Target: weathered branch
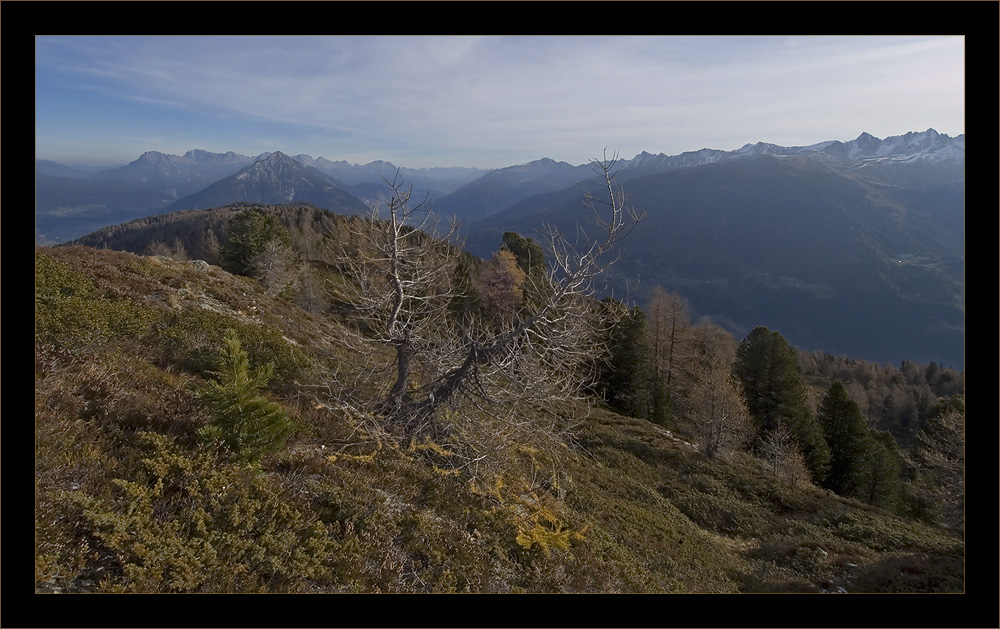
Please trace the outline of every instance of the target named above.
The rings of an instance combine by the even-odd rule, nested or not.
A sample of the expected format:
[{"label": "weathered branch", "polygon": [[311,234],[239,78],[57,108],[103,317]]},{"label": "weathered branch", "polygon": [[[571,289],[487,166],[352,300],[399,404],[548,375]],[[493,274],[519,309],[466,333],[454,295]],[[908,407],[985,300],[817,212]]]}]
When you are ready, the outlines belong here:
[{"label": "weathered branch", "polygon": [[[358,376],[337,393],[332,385],[330,391],[350,400],[350,407],[412,430],[440,427],[436,419],[441,408],[461,397],[486,399],[495,408],[534,396],[561,399],[578,394],[581,377],[588,378],[598,336],[599,313],[590,300],[594,281],[614,260],[615,249],[641,217],[626,206],[626,197],[614,183],[615,157],[592,161],[607,188],[607,201],[585,191],[584,204],[591,209],[601,237],[578,239],[575,246],[554,227],[545,229],[551,264],[545,273],[532,273],[523,279],[532,299],[517,300],[517,307],[488,317],[471,312],[456,319],[451,305],[467,296],[455,282],[459,251],[450,241],[456,226],[442,233],[425,203],[410,206],[411,189],[403,185],[398,174],[392,179],[383,177],[389,192],[389,201],[374,205],[367,219],[348,220],[346,232],[337,237],[329,262],[345,278],[332,289],[338,301],[348,304],[372,344],[358,349]],[[386,362],[391,354],[392,373],[389,390],[371,380],[389,372]],[[371,396],[367,402],[361,399],[363,390]]]}]

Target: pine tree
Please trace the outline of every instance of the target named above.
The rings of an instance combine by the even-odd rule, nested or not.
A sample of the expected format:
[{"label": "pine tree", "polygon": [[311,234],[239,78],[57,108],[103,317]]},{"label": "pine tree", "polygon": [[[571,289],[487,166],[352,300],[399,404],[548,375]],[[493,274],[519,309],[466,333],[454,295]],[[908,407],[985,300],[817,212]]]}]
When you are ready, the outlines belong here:
[{"label": "pine tree", "polygon": [[820,481],[824,478],[830,459],[830,452],[821,428],[809,409],[805,385],[798,370],[798,361],[794,350],[779,332],[773,332],[764,327],[760,326],[753,329],[738,346],[733,372],[742,385],[747,405],[757,427],[758,438],[763,439],[780,425],[785,425],[795,434],[814,480]]},{"label": "pine tree", "polygon": [[647,325],[644,313],[637,306],[626,312],[626,306],[617,300],[607,298],[601,303],[609,314],[608,319],[616,321],[609,331],[609,355],[599,380],[598,389],[610,406],[623,413],[635,417],[653,419],[653,398],[650,391],[651,375]]},{"label": "pine tree", "polygon": [[831,457],[828,471],[822,485],[827,488],[841,495],[862,498],[866,497],[866,488],[870,484],[869,476],[871,472],[870,459],[875,445],[866,422],[857,404],[849,396],[842,382],[838,380],[832,383],[822,401],[818,410],[818,417],[831,452]]},{"label": "pine tree", "polygon": [[195,396],[207,405],[213,416],[213,421],[198,432],[205,441],[222,441],[231,452],[235,460],[243,462],[256,462],[263,454],[280,449],[294,430],[294,424],[280,406],[261,395],[258,391],[266,385],[273,372],[273,364],[269,363],[262,367],[251,371],[247,355],[241,345],[235,330],[229,330],[225,336],[219,357],[218,379],[210,381],[195,391]]},{"label": "pine tree", "polygon": [[263,274],[272,273],[274,264],[287,265],[283,258],[290,252],[292,241],[290,234],[276,215],[268,214],[258,210],[249,210],[236,215],[230,222],[228,240],[220,252],[222,266],[229,272],[250,277],[257,277]]},{"label": "pine tree", "polygon": [[871,446],[867,454],[867,464],[869,471],[863,499],[867,503],[892,511],[899,511],[902,492],[901,470],[902,466],[902,456],[897,443],[891,434],[886,431],[870,431],[871,439]]}]

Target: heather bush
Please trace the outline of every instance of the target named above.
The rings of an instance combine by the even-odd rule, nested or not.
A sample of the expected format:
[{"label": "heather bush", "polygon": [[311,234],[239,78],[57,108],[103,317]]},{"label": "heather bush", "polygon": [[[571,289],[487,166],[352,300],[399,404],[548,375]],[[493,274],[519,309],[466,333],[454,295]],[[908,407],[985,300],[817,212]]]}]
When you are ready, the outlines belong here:
[{"label": "heather bush", "polygon": [[85,276],[72,270],[68,266],[36,252],[35,259],[35,342],[54,344],[73,350],[105,346],[111,339],[141,339],[159,317],[156,312],[130,301],[105,299],[99,294],[92,281]]},{"label": "heather bush", "polygon": [[219,368],[218,358],[225,337],[229,329],[235,330],[240,339],[242,349],[254,364],[273,364],[268,386],[279,388],[290,386],[295,379],[304,377],[316,367],[316,361],[285,338],[274,328],[207,309],[187,309],[170,315],[163,325],[157,329],[153,342],[161,345],[168,360],[191,372],[208,377]]},{"label": "heather bush", "polygon": [[311,580],[325,581],[328,577],[327,559],[337,546],[324,525],[297,506],[261,472],[242,466],[224,463],[204,452],[191,454],[180,450],[168,436],[142,432],[139,439],[145,455],[139,462],[139,473],[131,479],[114,478],[114,496],[110,499],[82,493],[66,493],[62,497],[76,521],[77,539],[91,550],[92,574],[102,574],[100,588],[105,591],[146,592],[261,592],[292,591]]}]

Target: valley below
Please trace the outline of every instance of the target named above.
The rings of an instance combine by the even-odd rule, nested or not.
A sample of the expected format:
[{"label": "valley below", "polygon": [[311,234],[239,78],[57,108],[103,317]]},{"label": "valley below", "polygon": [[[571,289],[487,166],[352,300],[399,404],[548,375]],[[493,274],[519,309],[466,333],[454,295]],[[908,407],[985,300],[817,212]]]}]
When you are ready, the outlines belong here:
[{"label": "valley below", "polygon": [[[800,348],[898,364],[901,360],[934,361],[961,369],[964,363],[964,136],[950,138],[931,130],[880,140],[864,134],[853,142],[825,142],[809,147],[781,147],[760,143],[732,151],[705,150],[679,156],[643,154],[618,162],[615,180],[627,190],[629,203],[646,218],[626,243],[602,293],[643,303],[656,286],[685,293],[696,316],[708,317],[740,336],[759,323],[783,331]],[[594,173],[590,165],[573,166],[547,159],[488,172],[462,168],[404,169],[382,161],[360,166],[301,155],[292,158],[276,152],[254,157],[191,151],[181,157],[150,153],[121,169],[76,177],[37,175],[36,244],[64,243],[104,227],[150,215],[243,202],[271,203],[308,202],[336,213],[360,214],[386,190],[381,176],[397,175],[413,187],[414,198],[426,198],[433,211],[460,221],[466,250],[483,258],[491,256],[508,230],[539,239],[543,224],[569,233],[590,228],[580,221],[580,197]],[[65,173],[65,169],[46,164],[47,171]]]}]

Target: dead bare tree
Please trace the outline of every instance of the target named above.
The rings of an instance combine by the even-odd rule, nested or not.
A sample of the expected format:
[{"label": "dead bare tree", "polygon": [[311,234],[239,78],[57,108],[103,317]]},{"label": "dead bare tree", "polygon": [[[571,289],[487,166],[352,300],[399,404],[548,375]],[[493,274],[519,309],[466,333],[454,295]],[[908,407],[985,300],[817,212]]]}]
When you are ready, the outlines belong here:
[{"label": "dead bare tree", "polygon": [[693,424],[693,431],[697,435],[699,448],[706,457],[713,458],[718,452],[742,449],[750,440],[753,434],[753,424],[740,387],[733,381],[730,370],[724,363],[712,362],[703,366],[693,384],[685,417],[686,423]]},{"label": "dead bare tree", "polygon": [[[330,287],[331,297],[347,306],[366,332],[351,348],[360,368],[351,387],[338,381],[340,392],[336,402],[362,415],[378,415],[400,421],[415,418],[412,400],[417,374],[431,372],[455,350],[446,330],[449,304],[457,295],[451,280],[459,251],[449,242],[455,231],[453,225],[443,236],[426,203],[411,204],[412,189],[404,186],[397,173],[393,180],[383,178],[391,194],[384,204],[375,203],[367,217],[349,220],[342,226],[346,234],[339,234],[327,257],[343,279]],[[392,359],[387,363],[379,348],[388,348]],[[381,390],[381,384],[388,381],[392,383],[388,391]],[[391,367],[395,376],[385,373],[384,367]]]},{"label": "dead bare tree", "polygon": [[758,455],[765,464],[765,468],[776,478],[787,481],[792,490],[802,483],[808,483],[812,477],[799,443],[794,433],[784,424],[779,424],[776,429],[770,431],[760,441]]},{"label": "dead bare tree", "polygon": [[[466,299],[468,286],[455,280],[462,253],[454,241],[455,225],[442,229],[426,203],[411,204],[411,191],[398,177],[384,178],[390,198],[373,206],[370,216],[349,221],[328,261],[344,278],[331,287],[332,297],[349,307],[364,334],[357,338],[355,372],[343,375],[328,387],[329,403],[412,438],[423,434],[438,439],[454,432],[441,417],[441,410],[462,399],[494,414],[506,413],[501,431],[513,432],[524,422],[518,419],[517,406],[531,400],[563,400],[580,394],[582,381],[595,375],[586,371],[597,351],[599,310],[592,299],[594,281],[614,262],[617,245],[642,217],[626,206],[625,194],[613,183],[617,156],[591,161],[608,198],[585,191],[583,202],[592,212],[599,232],[580,230],[574,243],[551,225],[543,229],[549,264],[545,274],[528,274],[504,290],[523,290],[525,299],[507,300],[515,306],[497,316],[497,312],[455,314],[454,303]],[[494,432],[488,439],[504,440]]]},{"label": "dead bare tree", "polygon": [[914,478],[908,483],[907,490],[911,494],[912,509],[921,517],[939,521],[954,530],[965,534],[965,473],[966,469],[965,446],[965,421],[964,400],[961,407],[945,407],[938,413],[932,416],[917,436],[916,443],[907,456]]}]

